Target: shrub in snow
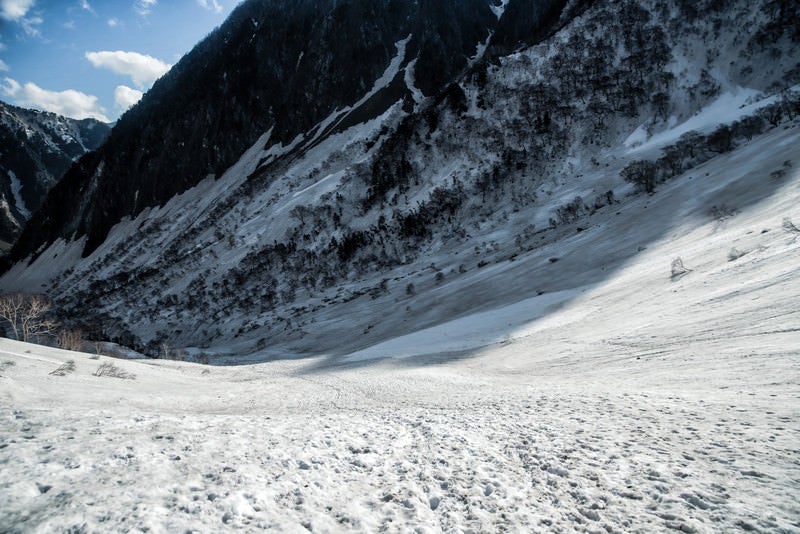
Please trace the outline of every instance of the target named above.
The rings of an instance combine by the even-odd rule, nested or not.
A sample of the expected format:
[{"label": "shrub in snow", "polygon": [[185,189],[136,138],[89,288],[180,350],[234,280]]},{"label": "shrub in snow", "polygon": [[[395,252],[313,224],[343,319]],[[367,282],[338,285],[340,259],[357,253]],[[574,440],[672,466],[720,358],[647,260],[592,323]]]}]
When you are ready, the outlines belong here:
[{"label": "shrub in snow", "polygon": [[797,227],[792,221],[789,217],[785,217],[782,223],[782,227],[787,231],[794,233],[800,233],[800,228]]},{"label": "shrub in snow", "polygon": [[100,365],[94,374],[94,376],[101,377],[110,377],[133,380],[136,378],[135,374],[125,371],[109,362],[107,362]]},{"label": "shrub in snow", "polygon": [[59,367],[50,373],[50,375],[59,376],[65,376],[75,371],[75,364],[74,360],[69,360],[63,364]]},{"label": "shrub in snow", "polygon": [[734,247],[729,251],[728,256],[728,261],[734,261],[742,257],[748,253],[741,251],[740,251]]},{"label": "shrub in snow", "polygon": [[679,257],[672,261],[671,268],[671,277],[673,281],[680,278],[692,270],[685,267],[681,258]]}]

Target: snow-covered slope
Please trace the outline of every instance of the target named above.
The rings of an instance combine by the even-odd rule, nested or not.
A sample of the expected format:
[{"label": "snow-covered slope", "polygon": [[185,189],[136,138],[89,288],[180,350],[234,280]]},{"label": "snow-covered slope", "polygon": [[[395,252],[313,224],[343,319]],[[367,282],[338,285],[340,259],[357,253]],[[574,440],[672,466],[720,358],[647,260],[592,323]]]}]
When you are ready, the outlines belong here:
[{"label": "snow-covered slope", "polygon": [[[481,58],[435,97],[419,96],[420,71],[411,51],[415,34],[404,34],[392,44],[393,54],[353,106],[338,108],[303,134],[283,143],[270,129],[222,176],[205,180],[162,204],[122,220],[87,258],[82,257],[87,241],[77,233],[38,250],[33,263],[19,262],[0,281],[3,290],[46,291],[65,315],[98,338],[111,339],[155,355],[161,344],[266,358],[285,355],[345,354],[389,339],[513,302],[578,288],[608,276],[671,230],[687,207],[672,211],[655,226],[642,226],[629,215],[641,205],[664,206],[681,197],[706,212],[725,203],[746,207],[748,196],[724,198],[727,185],[752,177],[716,172],[712,189],[696,197],[664,184],[728,156],[775,132],[796,132],[800,75],[796,28],[780,26],[782,2],[679,2],[671,0],[639,2],[598,2],[561,20],[560,30],[536,44],[502,56],[490,39]],[[595,234],[586,230],[611,226],[628,241],[614,243],[602,257],[580,257],[579,249]],[[753,172],[788,174],[781,163],[795,160],[792,144],[766,147],[774,168],[758,167]],[[504,272],[526,277],[527,285],[506,285]],[[657,190],[652,198],[637,193],[638,188]],[[509,2],[500,22],[515,6]]]},{"label": "snow-covered slope", "polygon": [[[327,532],[423,531],[611,532],[793,532],[799,529],[797,446],[800,422],[800,285],[799,176],[796,164],[784,166],[800,141],[796,128],[778,130],[670,182],[656,194],[604,212],[596,223],[547,250],[559,261],[536,260],[529,252],[425,291],[465,295],[482,280],[487,291],[525,292],[530,284],[548,290],[542,295],[403,336],[344,358],[325,356],[228,367],[150,360],[122,360],[0,340],[0,523],[9,532],[94,531],[278,530]],[[672,277],[671,263],[678,257],[689,271]],[[617,250],[646,248],[613,264]],[[425,310],[413,310],[402,315],[410,323]]]},{"label": "snow-covered slope", "polygon": [[[87,236],[67,232],[3,274],[0,289],[48,293],[66,324],[80,324],[93,339],[113,340],[155,356],[162,344],[205,364],[78,354],[0,339],[0,526],[13,532],[88,531],[374,531],[655,532],[800,531],[798,440],[800,433],[800,159],[800,34],[796,1],[691,1],[667,0],[571,2],[543,34],[523,34],[529,2],[493,2],[488,15],[498,26],[470,44],[462,72],[432,95],[412,28],[393,35],[359,94],[334,107],[298,136],[268,127],[232,167],[162,202],[142,204],[87,250]],[[86,158],[91,188],[103,181],[103,155]],[[78,206],[85,214],[109,206]]]}]

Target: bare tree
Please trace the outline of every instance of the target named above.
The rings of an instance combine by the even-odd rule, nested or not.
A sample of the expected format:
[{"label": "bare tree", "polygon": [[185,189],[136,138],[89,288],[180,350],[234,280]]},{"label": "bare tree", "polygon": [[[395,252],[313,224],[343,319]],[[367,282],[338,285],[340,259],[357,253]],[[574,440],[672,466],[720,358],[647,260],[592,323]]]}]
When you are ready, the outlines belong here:
[{"label": "bare tree", "polygon": [[15,339],[20,340],[19,329],[19,319],[22,314],[23,306],[25,302],[24,296],[20,293],[19,293],[0,296],[0,318],[4,319],[10,326],[12,330]]},{"label": "bare tree", "polygon": [[21,328],[23,337],[23,341],[28,342],[32,339],[45,335],[49,335],[54,333],[56,329],[56,322],[45,315],[51,308],[50,302],[41,295],[33,295],[27,298],[27,305],[23,309],[23,313],[21,319]]},{"label": "bare tree", "polygon": [[82,351],[84,343],[82,332],[78,329],[71,329],[67,330],[65,329],[60,332],[58,336],[58,344],[60,348],[72,351]]},{"label": "bare tree", "polygon": [[642,190],[649,194],[654,193],[658,170],[657,165],[651,161],[643,160],[641,161],[634,161],[624,168],[620,173],[623,178],[627,181],[636,184]]},{"label": "bare tree", "polygon": [[40,336],[54,334],[56,327],[56,322],[46,315],[51,308],[49,301],[43,295],[26,295],[18,293],[0,296],[0,318],[4,319],[10,326],[15,339],[27,342]]}]

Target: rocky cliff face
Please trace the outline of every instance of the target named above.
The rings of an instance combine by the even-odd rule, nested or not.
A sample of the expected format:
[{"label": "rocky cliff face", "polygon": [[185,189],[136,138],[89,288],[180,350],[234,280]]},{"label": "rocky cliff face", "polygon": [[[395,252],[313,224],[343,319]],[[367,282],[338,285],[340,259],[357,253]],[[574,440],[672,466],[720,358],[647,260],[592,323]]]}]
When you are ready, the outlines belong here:
[{"label": "rocky cliff face", "polygon": [[[45,288],[64,311],[100,336],[153,351],[159,343],[245,352],[263,350],[298,352],[346,351],[502,301],[577,287],[586,280],[547,269],[560,259],[553,251],[560,241],[585,230],[598,217],[615,214],[628,201],[774,127],[796,127],[800,32],[785,20],[797,20],[798,6],[786,0],[685,2],[678,0],[567,2],[365,2],[342,0],[328,3],[246,2],[229,20],[174,68],[119,124],[101,150],[83,157],[56,189],[13,250],[17,261],[0,282],[4,289]],[[486,272],[523,261],[526,284],[493,284]],[[620,243],[602,263],[620,266],[631,252]]]},{"label": "rocky cliff face", "polygon": [[10,246],[17,239],[24,225],[38,208],[46,195],[76,160],[88,152],[97,148],[107,136],[110,130],[108,125],[92,119],[74,120],[51,113],[20,108],[0,102],[0,215],[0,240]]}]

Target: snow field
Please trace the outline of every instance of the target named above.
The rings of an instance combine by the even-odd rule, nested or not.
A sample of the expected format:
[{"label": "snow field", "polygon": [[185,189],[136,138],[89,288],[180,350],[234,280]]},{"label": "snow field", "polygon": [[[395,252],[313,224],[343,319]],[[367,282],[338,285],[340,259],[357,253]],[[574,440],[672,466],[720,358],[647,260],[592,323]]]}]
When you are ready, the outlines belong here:
[{"label": "snow field", "polygon": [[[8,354],[9,342],[4,342],[4,378],[37,376],[41,387],[11,388],[13,403],[4,395],[2,435],[2,523],[14,530],[44,532],[82,526],[91,530],[173,531],[202,530],[358,531],[573,531],[650,532],[671,529],[694,532],[729,531],[748,528],[792,531],[796,517],[797,395],[778,404],[767,394],[718,393],[705,399],[678,393],[606,390],[571,386],[566,379],[538,383],[533,375],[501,381],[481,371],[477,380],[456,365],[403,369],[393,365],[323,374],[307,374],[301,365],[275,364],[248,370],[212,369],[206,379],[197,366],[149,367],[136,361],[119,364],[139,373],[134,381],[86,375],[96,363],[82,355],[50,354],[46,360]],[[75,374],[52,378],[46,372],[68,356],[78,362]],[[167,393],[160,398],[147,391],[157,384]],[[283,387],[272,388],[273,382],[292,383],[293,396]]]}]

